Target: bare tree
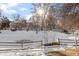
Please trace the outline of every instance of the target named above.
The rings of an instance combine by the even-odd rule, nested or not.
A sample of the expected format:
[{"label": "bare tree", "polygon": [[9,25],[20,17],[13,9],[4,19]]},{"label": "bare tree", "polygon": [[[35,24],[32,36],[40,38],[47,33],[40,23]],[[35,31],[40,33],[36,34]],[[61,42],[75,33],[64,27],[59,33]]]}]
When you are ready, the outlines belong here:
[{"label": "bare tree", "polygon": [[79,26],[78,28],[78,24],[79,20],[78,21],[79,17],[78,18],[79,14],[79,4],[75,3],[74,4],[70,3],[68,4],[64,4],[62,8],[61,9],[62,18],[61,23],[62,24],[61,28],[64,30],[69,31],[67,30],[72,30],[73,29],[78,30]]},{"label": "bare tree", "polygon": [[[53,14],[54,12],[53,11],[53,7],[52,9],[50,5],[52,4],[46,3],[41,3],[39,4],[33,4],[34,6],[34,10],[33,8],[34,12],[35,14],[36,12],[36,16],[33,17],[37,17],[34,19],[37,19],[38,24],[39,22],[42,30],[43,29],[44,31],[45,27],[47,30],[49,28],[51,31],[53,26],[53,29],[55,27]],[[43,11],[43,15],[40,16],[38,13],[42,13]],[[39,12],[39,11],[41,8],[42,10]],[[40,22],[41,22],[42,23],[40,23]]]}]

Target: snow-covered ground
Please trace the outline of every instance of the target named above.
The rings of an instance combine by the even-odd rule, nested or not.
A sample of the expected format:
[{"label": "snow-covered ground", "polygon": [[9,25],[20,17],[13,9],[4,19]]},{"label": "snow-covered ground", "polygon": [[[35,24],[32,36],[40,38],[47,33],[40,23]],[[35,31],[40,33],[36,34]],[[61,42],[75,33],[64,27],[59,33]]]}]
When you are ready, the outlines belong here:
[{"label": "snow-covered ground", "polygon": [[69,36],[69,35],[62,33],[51,31],[47,31],[46,33],[43,31],[39,31],[37,35],[36,32],[37,31],[27,31],[29,32],[25,31],[16,31],[14,32],[6,30],[2,30],[1,32],[3,33],[0,33],[0,41],[10,41],[11,43],[11,41],[24,40],[33,40],[31,41],[35,40],[39,41],[37,40],[41,40],[45,41],[44,37],[46,37],[48,40],[48,42],[52,42],[57,40],[55,39],[62,38],[68,38]]},{"label": "snow-covered ground", "polygon": [[[46,33],[45,31],[40,31],[36,34],[36,31],[28,31],[28,32],[27,31],[14,31],[14,32],[8,30],[1,30],[2,33],[0,33],[0,42],[15,42],[19,40],[31,40],[31,41],[41,41],[42,39],[43,43],[51,43],[51,42],[57,41],[58,38],[60,38],[60,39],[66,39],[72,36],[71,34],[64,34],[64,33],[56,32],[56,31],[47,31]],[[3,53],[1,52],[0,55],[20,55],[20,54],[23,55],[23,54],[26,55],[26,51],[20,51],[18,50],[18,51],[13,52],[11,51],[11,52],[10,51],[6,53]],[[6,49],[6,48],[10,48],[13,49],[13,48],[21,48],[19,46],[0,46],[0,49]],[[52,51],[53,50],[55,51],[55,50],[59,50],[59,47],[57,49],[53,47],[47,47],[46,52],[51,50]],[[40,50],[40,51],[38,51],[38,54],[37,51],[35,52],[32,51],[32,52],[29,52],[29,54],[32,54],[32,52],[37,54],[37,55],[41,53],[42,55],[45,55],[43,54],[43,51]],[[42,48],[40,48],[38,49],[38,47],[34,49],[38,49],[38,50]],[[60,48],[61,49],[64,50],[64,48]],[[45,39],[47,39],[46,41]],[[33,47],[33,46],[30,46]],[[1,44],[0,45],[1,45]],[[37,44],[36,45],[37,45]],[[26,46],[25,47],[26,47]],[[34,55],[34,54],[33,55]]]}]

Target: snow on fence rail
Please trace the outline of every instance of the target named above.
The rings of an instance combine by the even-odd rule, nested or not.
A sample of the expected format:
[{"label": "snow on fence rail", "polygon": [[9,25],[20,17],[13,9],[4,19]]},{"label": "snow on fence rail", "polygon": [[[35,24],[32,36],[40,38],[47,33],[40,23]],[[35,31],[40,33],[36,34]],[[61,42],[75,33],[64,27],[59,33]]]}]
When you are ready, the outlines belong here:
[{"label": "snow on fence rail", "polygon": [[[9,48],[4,48],[4,49],[0,48],[0,56],[3,52],[5,56],[5,53],[9,54],[8,53],[11,53],[11,52],[17,55],[17,53],[24,55],[22,53],[23,53],[27,55],[28,52],[30,56],[30,53],[31,53],[31,55],[34,55],[32,53],[36,53],[39,52],[43,54],[43,49],[42,49],[42,41],[24,41],[22,40],[22,41],[17,41],[17,42],[0,42],[0,46],[4,46],[4,47],[7,46],[8,47],[9,46]],[[14,47],[14,48],[11,48],[11,47]],[[33,52],[31,53],[31,52]],[[16,47],[15,46],[16,46]],[[17,46],[18,46],[18,47]],[[16,47],[17,47],[17,48]]]},{"label": "snow on fence rail", "polygon": [[[62,46],[66,48],[66,49],[71,49],[75,47],[75,48],[79,48],[79,39],[58,39],[58,41],[61,47]],[[70,47],[71,48],[69,48],[69,47]]]},{"label": "snow on fence rail", "polygon": [[0,42],[0,46],[21,46],[23,49],[23,46],[29,46],[29,48],[31,44],[32,47],[37,46],[42,46],[43,42],[41,41],[29,41],[25,40],[27,41],[21,40],[20,41],[12,42]]}]

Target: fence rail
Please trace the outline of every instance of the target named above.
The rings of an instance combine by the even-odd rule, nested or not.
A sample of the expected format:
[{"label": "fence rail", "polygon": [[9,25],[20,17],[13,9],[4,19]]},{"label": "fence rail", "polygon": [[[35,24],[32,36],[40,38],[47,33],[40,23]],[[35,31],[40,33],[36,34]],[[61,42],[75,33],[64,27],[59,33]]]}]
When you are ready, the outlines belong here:
[{"label": "fence rail", "polygon": [[13,44],[16,44],[25,43],[23,44],[28,43],[32,43],[43,42],[41,41],[30,41],[28,42],[0,42],[1,43]]},{"label": "fence rail", "polygon": [[59,44],[62,45],[66,45],[71,44],[76,47],[79,46],[79,39],[58,39]]},{"label": "fence rail", "polygon": [[[0,47],[4,47],[5,48],[5,45],[7,47],[9,46],[9,47],[14,47],[15,49],[10,49],[10,50],[17,50],[17,48],[16,48],[18,46],[18,47],[21,47],[19,49],[24,50],[25,47],[27,49],[29,47],[29,50],[30,48],[34,48],[38,46],[38,47],[41,47],[43,43],[42,41],[29,41],[29,42],[24,42],[23,40],[22,42],[0,42]],[[3,49],[3,50],[9,50],[9,49]],[[0,51],[3,51],[0,49]],[[27,47],[27,48],[26,47]]]}]

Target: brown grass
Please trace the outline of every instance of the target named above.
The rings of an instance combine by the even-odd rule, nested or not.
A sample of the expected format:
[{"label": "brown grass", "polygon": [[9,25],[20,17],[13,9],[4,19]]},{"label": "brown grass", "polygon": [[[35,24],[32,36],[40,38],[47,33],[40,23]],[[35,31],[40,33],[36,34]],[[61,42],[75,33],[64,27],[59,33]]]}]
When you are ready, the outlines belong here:
[{"label": "brown grass", "polygon": [[79,54],[79,49],[67,49],[69,50],[61,51],[56,51],[48,52],[48,56],[78,56]]}]

